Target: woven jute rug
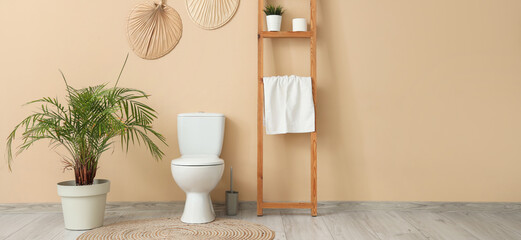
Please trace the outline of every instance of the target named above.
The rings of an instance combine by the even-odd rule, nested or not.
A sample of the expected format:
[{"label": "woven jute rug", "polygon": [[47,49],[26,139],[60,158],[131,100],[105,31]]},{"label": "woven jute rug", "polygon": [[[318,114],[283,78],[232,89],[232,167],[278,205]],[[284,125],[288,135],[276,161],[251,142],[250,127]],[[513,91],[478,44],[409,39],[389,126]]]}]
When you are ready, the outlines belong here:
[{"label": "woven jute rug", "polygon": [[105,226],[84,233],[77,238],[78,240],[91,239],[123,239],[127,240],[144,239],[178,239],[182,240],[186,239],[190,240],[209,239],[235,239],[270,240],[275,237],[274,232],[265,226],[240,220],[230,219],[217,219],[211,223],[203,224],[188,224],[181,222],[179,218],[165,218],[161,219],[155,219],[139,220],[123,222]]}]

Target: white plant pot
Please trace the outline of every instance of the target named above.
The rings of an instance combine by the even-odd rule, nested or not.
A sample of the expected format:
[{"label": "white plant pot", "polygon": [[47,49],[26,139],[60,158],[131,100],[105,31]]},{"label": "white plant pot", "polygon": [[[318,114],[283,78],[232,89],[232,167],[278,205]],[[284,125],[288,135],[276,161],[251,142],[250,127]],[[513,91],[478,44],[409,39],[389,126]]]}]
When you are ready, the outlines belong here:
[{"label": "white plant pot", "polygon": [[282,16],[278,15],[268,15],[267,17],[266,15],[267,30],[270,31],[280,31],[281,27]]},{"label": "white plant pot", "polygon": [[293,27],[293,31],[296,32],[306,32],[307,30],[307,22],[305,18],[294,18],[292,22]]},{"label": "white plant pot", "polygon": [[75,181],[68,181],[57,183],[58,195],[61,197],[65,228],[69,230],[86,230],[96,228],[103,225],[106,201],[106,196],[110,189],[110,181],[103,179],[95,179],[93,185],[76,186]]}]

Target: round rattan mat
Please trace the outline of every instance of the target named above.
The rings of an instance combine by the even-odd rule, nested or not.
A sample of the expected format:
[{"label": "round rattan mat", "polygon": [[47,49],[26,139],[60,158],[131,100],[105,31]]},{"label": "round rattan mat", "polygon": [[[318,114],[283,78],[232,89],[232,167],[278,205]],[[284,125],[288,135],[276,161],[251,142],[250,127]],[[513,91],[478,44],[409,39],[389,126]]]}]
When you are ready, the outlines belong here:
[{"label": "round rattan mat", "polygon": [[240,220],[230,219],[217,219],[211,223],[203,224],[188,224],[181,222],[179,218],[165,218],[161,219],[151,219],[130,221],[118,223],[101,227],[84,233],[77,238],[78,240],[91,239],[126,239],[130,240],[139,239],[187,239],[191,240],[202,239],[249,239],[254,240],[261,239],[272,240],[275,236],[274,232],[265,226]]}]

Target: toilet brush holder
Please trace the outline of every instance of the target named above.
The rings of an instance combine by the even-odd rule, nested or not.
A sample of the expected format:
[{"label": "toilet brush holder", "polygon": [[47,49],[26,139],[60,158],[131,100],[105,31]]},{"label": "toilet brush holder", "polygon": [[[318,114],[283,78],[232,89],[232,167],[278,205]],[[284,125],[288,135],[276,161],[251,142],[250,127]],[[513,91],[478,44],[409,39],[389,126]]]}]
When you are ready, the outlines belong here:
[{"label": "toilet brush holder", "polygon": [[233,191],[233,167],[231,167],[230,170],[230,190],[226,192],[225,200],[226,202],[226,214],[230,216],[234,216],[237,215],[238,207],[238,193],[237,191]]},{"label": "toilet brush holder", "polygon": [[225,196],[226,204],[226,214],[229,216],[233,216],[237,215],[238,209],[238,204],[239,206],[238,199],[238,192],[236,191],[226,191],[226,198]]}]

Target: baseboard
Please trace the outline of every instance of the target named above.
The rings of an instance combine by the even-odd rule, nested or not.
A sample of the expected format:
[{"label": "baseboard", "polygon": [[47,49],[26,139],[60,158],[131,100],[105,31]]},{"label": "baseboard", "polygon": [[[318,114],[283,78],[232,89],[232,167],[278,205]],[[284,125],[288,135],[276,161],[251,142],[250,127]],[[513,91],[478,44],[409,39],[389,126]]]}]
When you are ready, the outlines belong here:
[{"label": "baseboard", "polygon": [[[485,211],[502,212],[521,211],[521,202],[393,202],[345,201],[327,201],[318,203],[319,211],[371,211],[375,210],[388,211],[432,211],[436,212],[459,211]],[[106,208],[106,212],[131,211],[164,211],[183,207],[184,202],[108,202]],[[0,213],[57,213],[61,212],[61,203],[14,203],[12,204],[0,204]],[[256,209],[256,202],[252,201],[246,201],[239,204],[239,209]],[[225,207],[223,203],[215,203],[214,207],[216,211],[221,210]],[[294,210],[297,211],[310,211],[308,210]]]}]

